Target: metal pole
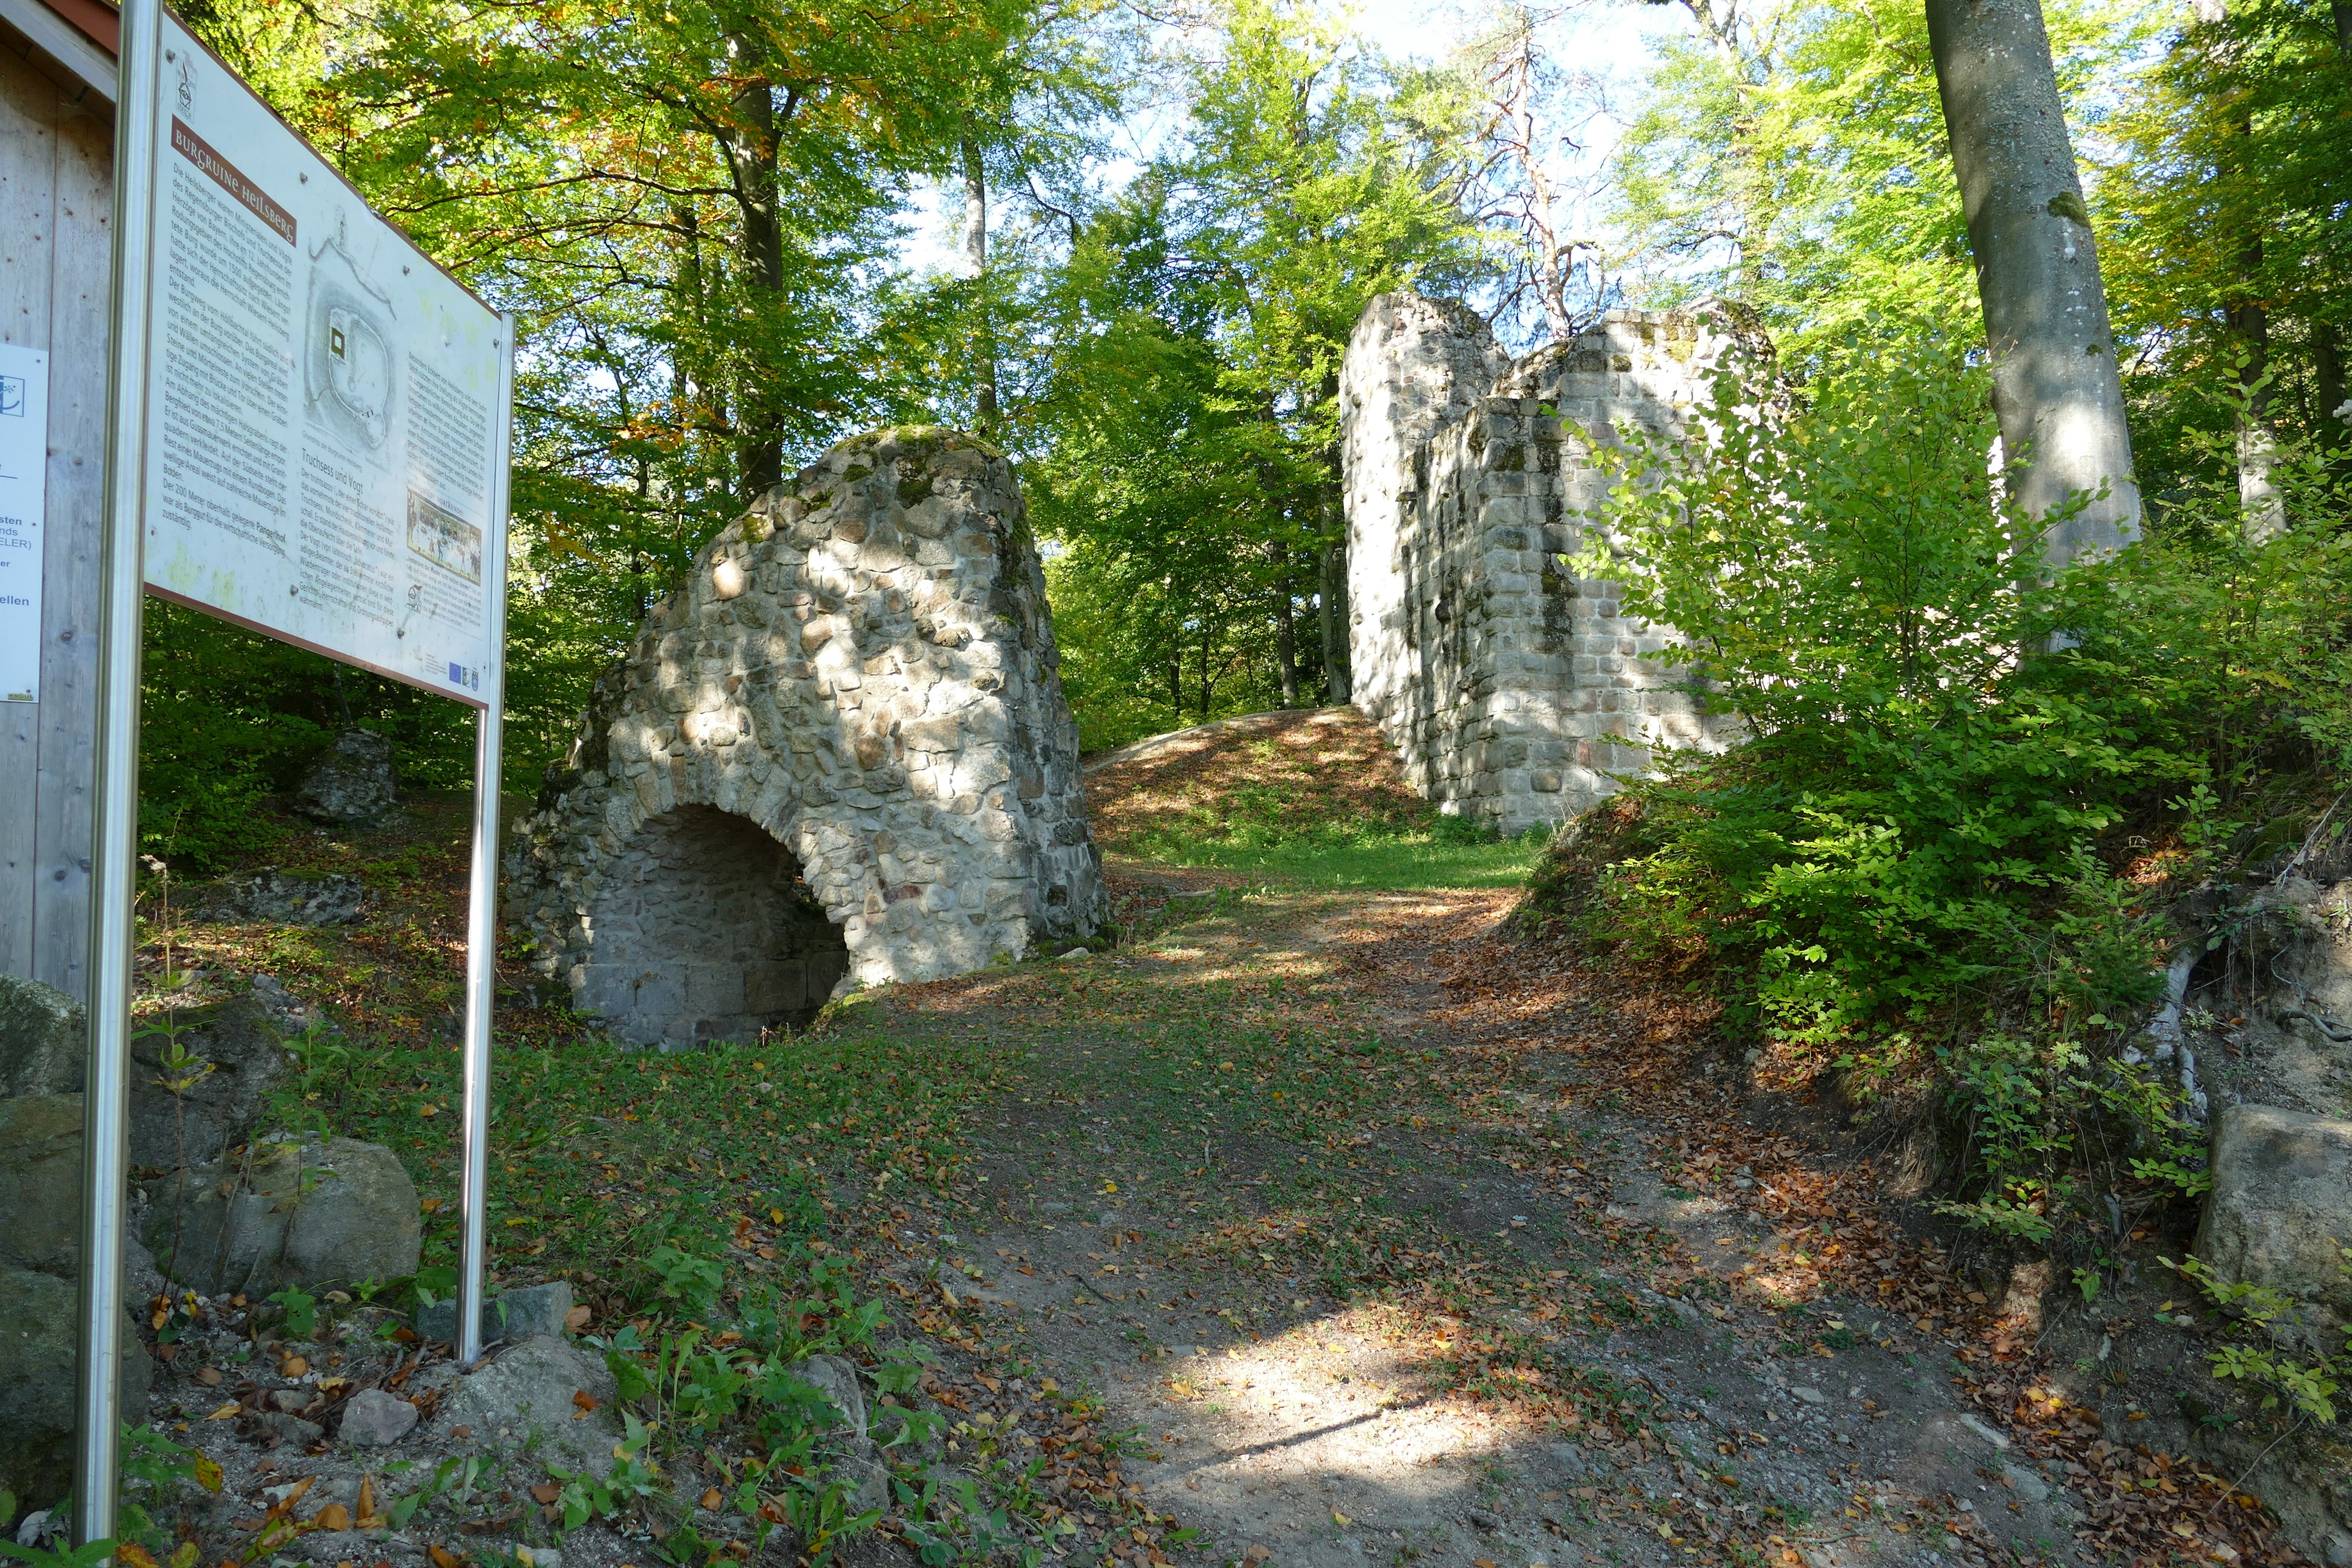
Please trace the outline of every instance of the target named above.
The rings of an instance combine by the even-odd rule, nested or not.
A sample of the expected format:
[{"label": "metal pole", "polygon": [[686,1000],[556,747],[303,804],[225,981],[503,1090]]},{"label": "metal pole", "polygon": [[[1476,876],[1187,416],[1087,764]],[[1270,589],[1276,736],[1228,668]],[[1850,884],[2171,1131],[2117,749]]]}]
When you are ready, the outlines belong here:
[{"label": "metal pole", "polygon": [[80,1249],[75,1541],[83,1545],[114,1537],[118,1504],[130,1055],[130,1014],[136,952],[135,916],[147,368],[161,9],[159,0],[126,0],[121,8],[107,460],[101,554],[88,1048]]},{"label": "metal pole", "polygon": [[461,1252],[457,1297],[457,1361],[471,1366],[482,1354],[492,1020],[496,987],[496,897],[498,886],[510,425],[515,317],[501,316],[499,345],[503,350],[496,412],[498,433],[492,478],[489,548],[485,552],[489,621],[483,706],[477,717],[477,796],[470,874],[461,1163]]}]

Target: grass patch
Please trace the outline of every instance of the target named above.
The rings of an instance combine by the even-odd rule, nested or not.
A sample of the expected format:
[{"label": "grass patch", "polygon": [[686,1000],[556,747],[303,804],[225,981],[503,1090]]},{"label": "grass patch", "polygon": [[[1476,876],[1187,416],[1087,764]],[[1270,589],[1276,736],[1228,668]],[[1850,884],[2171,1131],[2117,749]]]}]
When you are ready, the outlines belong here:
[{"label": "grass patch", "polygon": [[[637,1295],[651,1286],[641,1261],[663,1246],[726,1262],[751,1280],[780,1266],[777,1256],[826,1233],[834,1204],[829,1183],[850,1168],[875,1196],[949,1186],[963,1161],[966,1107],[1002,1087],[1007,1066],[971,1036],[929,1030],[886,1035],[861,1027],[854,1007],[846,1027],[751,1045],[718,1044],[675,1055],[628,1050],[592,1038],[558,1049],[502,1049],[494,1077],[489,1212],[492,1263],[513,1279],[568,1275]],[[331,1047],[298,1092],[300,1117],[394,1150],[412,1172],[425,1207],[425,1264],[454,1261],[457,1243],[456,1123],[461,1108],[458,1052],[442,1043],[374,1040]]]},{"label": "grass patch", "polygon": [[1097,839],[1108,853],[1174,867],[1238,872],[1270,882],[1346,889],[1468,888],[1514,885],[1524,880],[1540,851],[1542,833],[1510,841],[1475,823],[1438,814],[1403,782],[1385,741],[1370,721],[1349,708],[1259,715],[1247,724],[1175,739],[1151,755],[1099,768],[1087,780]]},{"label": "grass patch", "polygon": [[1241,872],[1263,880],[1326,888],[1384,890],[1517,886],[1524,882],[1540,853],[1546,836],[1541,831],[1520,838],[1475,837],[1433,824],[1425,830],[1386,833],[1303,835],[1266,845],[1170,834],[1146,841],[1142,858],[1173,867]]}]

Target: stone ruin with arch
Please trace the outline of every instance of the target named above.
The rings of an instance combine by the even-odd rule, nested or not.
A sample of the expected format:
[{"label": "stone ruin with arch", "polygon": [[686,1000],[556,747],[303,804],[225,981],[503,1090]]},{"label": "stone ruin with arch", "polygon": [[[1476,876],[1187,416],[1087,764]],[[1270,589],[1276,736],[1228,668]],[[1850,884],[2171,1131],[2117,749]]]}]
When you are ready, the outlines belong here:
[{"label": "stone ruin with arch", "polygon": [[1038,555],[1008,462],[971,437],[921,428],[875,433],[840,444],[720,533],[646,618],[627,653],[597,681],[575,741],[509,844],[509,914],[534,939],[533,964],[620,1038],[672,1050],[806,1023],[845,986],[940,978],[1097,931],[1103,901],[1099,852],[1091,840]]},{"label": "stone ruin with arch", "polygon": [[[840,444],[714,538],[595,687],[576,739],[509,846],[511,913],[535,940],[534,964],[621,1039],[674,1049],[805,1023],[848,986],[943,978],[1098,930],[1104,896],[1037,552],[1008,462],[969,436],[919,428],[876,433]],[[1608,482],[1594,455],[1631,425],[1685,440],[1716,368],[1769,361],[1770,347],[1747,311],[1715,302],[1675,312],[1612,311],[1576,340],[1514,361],[1465,307],[1393,293],[1373,300],[1354,331],[1339,378],[1352,695],[1396,748],[1408,780],[1441,808],[1513,831],[1565,820],[1604,798],[1659,747],[1719,745],[1724,734],[1678,673],[1650,659],[1667,633],[1622,616],[1615,583],[1574,578],[1563,565],[1599,522]]]}]

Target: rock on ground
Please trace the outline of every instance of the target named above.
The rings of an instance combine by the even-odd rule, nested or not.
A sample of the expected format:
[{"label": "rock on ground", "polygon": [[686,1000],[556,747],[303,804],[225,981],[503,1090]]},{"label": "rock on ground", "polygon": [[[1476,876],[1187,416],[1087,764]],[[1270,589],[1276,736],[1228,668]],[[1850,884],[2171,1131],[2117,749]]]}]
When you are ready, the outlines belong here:
[{"label": "rock on ground", "polygon": [[2352,1276],[2346,1273],[2342,1249],[2352,1246],[2352,1123],[2259,1105],[2225,1106],[2215,1118],[2212,1166],[2214,1182],[2194,1247],[2195,1255],[2227,1281],[2268,1286],[2298,1301],[2315,1303],[2340,1322],[2352,1322]]},{"label": "rock on ground", "polygon": [[[614,1468],[613,1448],[618,1428],[612,1413],[618,1390],[614,1377],[599,1359],[550,1334],[524,1340],[452,1381],[427,1436],[436,1448],[520,1449],[536,1440],[535,1454],[551,1468],[604,1478]],[[577,1397],[584,1393],[593,1406],[584,1407]]]},{"label": "rock on ground", "polygon": [[[570,1282],[558,1281],[505,1292],[489,1300],[481,1327],[483,1341],[519,1341],[542,1336],[564,1337],[567,1319],[574,1304]],[[452,1299],[431,1303],[416,1313],[416,1333],[425,1340],[446,1342],[455,1340],[457,1323],[456,1301]]]},{"label": "rock on ground", "polygon": [[[165,1061],[173,1042],[161,1034],[148,1033],[134,1040],[130,1135],[132,1164],[169,1168],[191,1166],[213,1161],[257,1128],[270,1097],[294,1069],[278,1015],[257,993],[182,1012],[173,1019],[179,1046],[205,1064],[173,1067]],[[180,1093],[169,1086],[175,1082],[186,1085]]]},{"label": "rock on ground", "polygon": [[[61,1497],[70,1484],[77,1383],[77,1287],[72,1281],[0,1264],[0,1488],[15,1492],[22,1508],[47,1504]],[[127,1320],[122,1333],[125,1409],[143,1409],[152,1370],[148,1356]]]},{"label": "rock on ground", "polygon": [[252,977],[250,985],[249,998],[270,1017],[284,1036],[300,1035],[314,1024],[327,1021],[320,1010],[295,995],[273,976],[262,972]]},{"label": "rock on ground", "polygon": [[293,804],[301,814],[332,825],[369,825],[381,821],[394,806],[397,793],[390,740],[373,731],[353,727],[339,733],[328,752],[304,776],[296,791]]},{"label": "rock on ground", "polygon": [[856,1439],[863,1442],[868,1436],[868,1421],[862,1391],[855,1366],[844,1357],[816,1354],[793,1367],[792,1376],[815,1388],[840,1415]]},{"label": "rock on ground", "polygon": [[84,1096],[78,1092],[0,1100],[0,1260],[26,1268],[64,1275],[73,1274],[79,1244],[84,1111]]},{"label": "rock on ground", "polygon": [[50,1095],[79,1092],[83,1085],[85,1049],[85,1017],[81,1005],[69,995],[40,982],[0,973],[0,1096]]},{"label": "rock on ground", "polygon": [[257,1145],[249,1170],[238,1160],[185,1171],[184,1185],[164,1177],[142,1238],[171,1276],[205,1294],[240,1291],[257,1298],[284,1288],[384,1281],[414,1274],[419,1263],[421,1234],[418,1202],[410,1176],[389,1149],[337,1136],[322,1144],[310,1134],[301,1141]]},{"label": "rock on ground", "polygon": [[272,866],[251,875],[227,878],[209,888],[199,909],[202,919],[228,922],[250,921],[310,926],[348,924],[360,918],[366,884],[357,877],[341,874],[310,877],[288,874]]},{"label": "rock on ground", "polygon": [[352,1398],[344,1409],[338,1435],[346,1442],[369,1446],[385,1446],[401,1440],[417,1425],[419,1416],[415,1404],[379,1389],[367,1389]]}]

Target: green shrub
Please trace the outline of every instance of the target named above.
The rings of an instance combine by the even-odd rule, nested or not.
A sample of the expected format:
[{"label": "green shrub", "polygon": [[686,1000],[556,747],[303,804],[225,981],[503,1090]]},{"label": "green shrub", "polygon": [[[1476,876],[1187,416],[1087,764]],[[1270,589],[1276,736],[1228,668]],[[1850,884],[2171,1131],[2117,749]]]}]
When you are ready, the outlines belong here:
[{"label": "green shrub", "polygon": [[[2147,891],[2200,868],[2281,772],[2339,766],[2347,751],[2345,496],[2315,453],[2291,453],[2283,469],[2294,528],[2268,543],[2247,538],[2232,493],[2172,497],[2138,547],[2054,574],[2042,570],[2037,530],[1987,473],[1994,430],[1988,376],[1961,352],[1887,338],[1849,342],[1811,383],[1759,420],[1740,405],[1755,393],[1727,373],[1704,416],[1717,438],[1683,447],[1635,434],[1612,455],[1611,538],[1595,528],[1573,569],[1620,581],[1626,615],[1676,629],[1664,660],[1691,666],[1706,702],[1738,716],[1742,738],[1721,755],[1675,754],[1555,850],[1528,905],[1640,955],[1703,960],[1731,1003],[1731,1021],[1823,1059],[1892,1070],[1937,1036],[1958,1042],[1948,1078],[1981,1113],[1975,1179],[1998,1207],[2083,1145],[2069,1127],[2132,1102],[2081,1050],[2111,1058],[2122,1021],[2157,995],[2168,928]],[[2032,1233],[2040,1223],[1986,1208],[1975,1218]],[[2030,1082],[2043,1098],[2023,1107],[2000,1096]]]}]

